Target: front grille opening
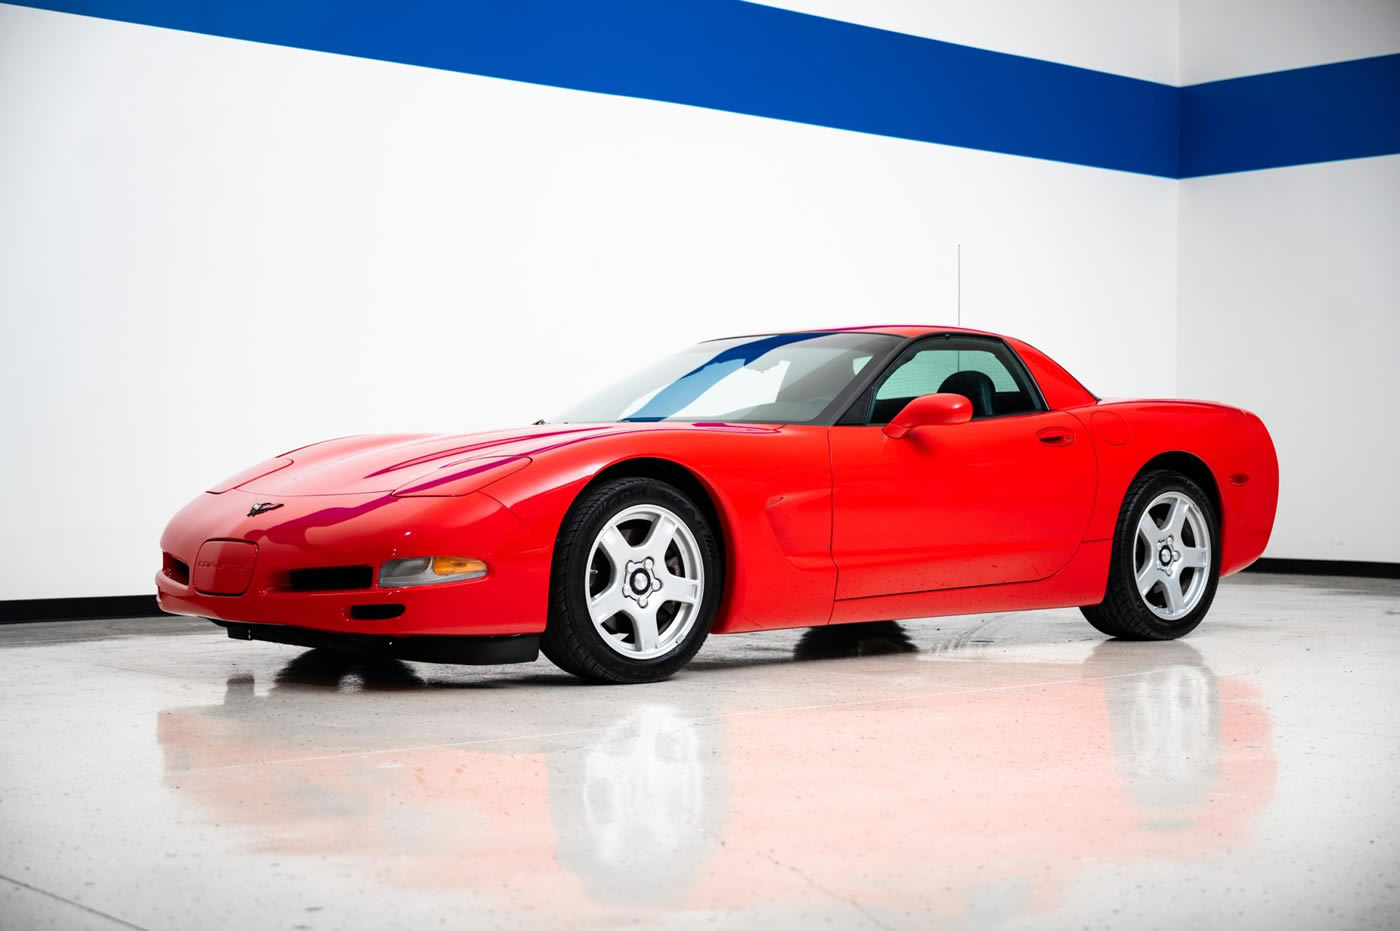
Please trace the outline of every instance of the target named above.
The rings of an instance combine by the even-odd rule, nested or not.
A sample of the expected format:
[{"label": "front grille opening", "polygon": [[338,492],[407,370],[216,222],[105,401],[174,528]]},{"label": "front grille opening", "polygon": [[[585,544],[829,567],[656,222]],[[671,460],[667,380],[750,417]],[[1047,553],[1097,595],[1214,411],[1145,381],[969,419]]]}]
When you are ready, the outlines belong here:
[{"label": "front grille opening", "polygon": [[346,566],[300,569],[291,570],[288,574],[288,588],[293,591],[327,591],[365,589],[373,586],[373,567],[366,566]]},{"label": "front grille opening", "polygon": [[188,564],[168,553],[163,553],[163,573],[169,578],[183,585],[188,585],[190,580],[190,570]]},{"label": "front grille opening", "polygon": [[352,619],[361,620],[383,620],[398,617],[404,613],[405,609],[402,604],[368,604],[366,605],[354,605],[349,608],[349,615]]}]

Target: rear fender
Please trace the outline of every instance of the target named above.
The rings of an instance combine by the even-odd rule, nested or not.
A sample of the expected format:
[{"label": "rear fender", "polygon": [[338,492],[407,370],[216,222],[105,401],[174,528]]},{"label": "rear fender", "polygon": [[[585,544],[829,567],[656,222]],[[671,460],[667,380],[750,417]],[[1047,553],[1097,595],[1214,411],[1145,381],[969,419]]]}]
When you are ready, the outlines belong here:
[{"label": "rear fender", "polygon": [[1271,532],[1277,497],[1277,461],[1267,430],[1255,415],[1223,405],[1189,401],[1134,401],[1096,404],[1093,408],[1070,411],[1087,426],[1099,459],[1099,488],[1085,537],[1086,541],[1111,540],[1129,485],[1158,458],[1174,453],[1190,455],[1204,464],[1218,492],[1221,528],[1221,574],[1237,572],[1260,556]]}]

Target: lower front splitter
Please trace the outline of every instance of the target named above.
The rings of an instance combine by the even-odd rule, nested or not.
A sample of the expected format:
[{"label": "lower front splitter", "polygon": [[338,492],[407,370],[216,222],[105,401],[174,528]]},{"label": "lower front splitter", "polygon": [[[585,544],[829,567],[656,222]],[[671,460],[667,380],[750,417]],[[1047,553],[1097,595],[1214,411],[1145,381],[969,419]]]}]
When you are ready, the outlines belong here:
[{"label": "lower front splitter", "polygon": [[415,661],[470,665],[489,665],[532,662],[539,656],[539,634],[488,636],[447,636],[419,635],[401,636],[332,632],[292,626],[243,623],[215,620],[215,624],[225,628],[230,639],[255,640],[315,648],[386,656]]}]

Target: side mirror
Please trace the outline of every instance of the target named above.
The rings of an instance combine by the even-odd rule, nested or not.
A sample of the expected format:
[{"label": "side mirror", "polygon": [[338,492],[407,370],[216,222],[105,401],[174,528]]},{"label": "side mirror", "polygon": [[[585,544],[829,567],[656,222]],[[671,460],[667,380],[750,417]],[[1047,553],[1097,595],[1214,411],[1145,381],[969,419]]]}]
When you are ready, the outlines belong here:
[{"label": "side mirror", "polygon": [[903,438],[916,427],[965,423],[971,419],[973,411],[970,400],[962,395],[947,393],[938,393],[920,396],[911,400],[890,423],[884,426],[883,433],[890,438]]}]

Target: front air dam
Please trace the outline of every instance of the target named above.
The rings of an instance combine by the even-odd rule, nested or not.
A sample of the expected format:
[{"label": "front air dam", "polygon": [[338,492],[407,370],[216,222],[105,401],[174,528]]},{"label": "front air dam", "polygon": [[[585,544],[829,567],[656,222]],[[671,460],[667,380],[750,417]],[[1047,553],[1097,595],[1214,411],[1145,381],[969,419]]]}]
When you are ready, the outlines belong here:
[{"label": "front air dam", "polygon": [[539,634],[492,636],[438,636],[428,635],[400,636],[330,632],[292,626],[213,621],[226,629],[231,639],[256,640],[314,648],[392,657],[405,660],[466,665],[489,665],[534,662],[539,654]]}]

